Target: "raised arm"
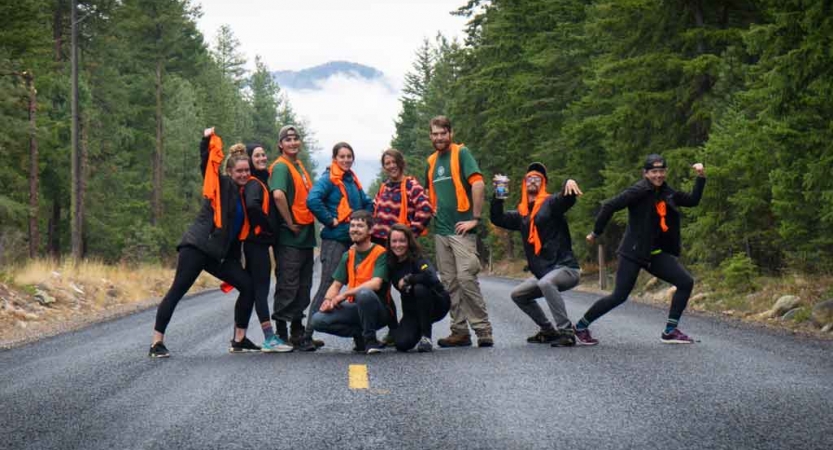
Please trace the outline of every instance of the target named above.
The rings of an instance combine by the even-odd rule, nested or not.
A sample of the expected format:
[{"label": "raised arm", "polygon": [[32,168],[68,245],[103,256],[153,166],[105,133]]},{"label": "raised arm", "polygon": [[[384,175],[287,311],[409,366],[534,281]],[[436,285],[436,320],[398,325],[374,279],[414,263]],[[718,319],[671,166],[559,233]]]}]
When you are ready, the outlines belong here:
[{"label": "raised arm", "polygon": [[685,207],[694,207],[698,205],[701,199],[706,181],[703,164],[697,163],[691,167],[696,171],[698,176],[695,181],[695,184],[691,193],[679,192],[675,192],[674,199],[677,205]]},{"label": "raised arm", "polygon": [[515,209],[507,212],[504,211],[504,200],[502,199],[492,198],[490,209],[490,221],[496,226],[509,230],[516,231],[520,230],[522,222],[521,216]]}]

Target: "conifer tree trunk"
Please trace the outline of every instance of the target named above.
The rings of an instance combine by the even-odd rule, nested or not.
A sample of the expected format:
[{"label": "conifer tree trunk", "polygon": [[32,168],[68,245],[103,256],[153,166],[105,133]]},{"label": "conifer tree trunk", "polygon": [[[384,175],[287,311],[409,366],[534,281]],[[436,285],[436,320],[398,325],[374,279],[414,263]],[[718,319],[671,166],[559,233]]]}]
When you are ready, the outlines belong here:
[{"label": "conifer tree trunk", "polygon": [[29,257],[34,259],[37,255],[38,249],[40,245],[40,237],[38,225],[39,197],[39,168],[38,145],[36,133],[36,111],[37,107],[36,90],[34,86],[34,78],[31,72],[25,71],[23,75],[29,95],[28,109],[29,127],[29,152],[30,160],[29,183],[30,200],[29,205]]},{"label": "conifer tree trunk", "polygon": [[163,120],[162,97],[162,63],[161,59],[157,61],[156,70],[156,146],[153,158],[153,174],[152,197],[152,213],[151,224],[156,225],[162,214],[162,206],[161,202],[162,196],[163,166]]}]

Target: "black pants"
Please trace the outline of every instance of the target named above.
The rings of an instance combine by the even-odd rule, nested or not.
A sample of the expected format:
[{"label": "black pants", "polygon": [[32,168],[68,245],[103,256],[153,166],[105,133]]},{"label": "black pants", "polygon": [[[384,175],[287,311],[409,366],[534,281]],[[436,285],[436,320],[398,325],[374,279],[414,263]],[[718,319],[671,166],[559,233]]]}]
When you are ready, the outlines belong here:
[{"label": "black pants", "polygon": [[[235,305],[235,324],[240,328],[246,328],[251,314],[253,299],[251,280],[250,276],[243,268],[239,260],[227,259],[221,263],[211,258],[203,252],[193,247],[185,246],[179,250],[177,267],[173,283],[158,307],[156,316],[155,331],[164,334],[177,304],[192,286],[203,270],[232,285],[239,291],[240,295]],[[248,309],[248,314],[243,313]]]},{"label": "black pants", "polygon": [[444,292],[440,295],[422,284],[416,284],[410,294],[401,294],[401,300],[403,315],[398,327],[392,332],[397,350],[405,352],[415,347],[422,336],[430,338],[432,334],[432,324],[443,319],[449,311],[450,305],[450,296]]},{"label": "black pants", "polygon": [[[243,243],[243,248],[246,264],[245,270],[250,276],[252,281],[254,302],[253,306],[256,311],[259,323],[269,322],[270,318],[268,298],[271,281],[271,260],[269,256],[269,251],[270,245],[247,241]],[[252,309],[250,306],[247,311],[241,311],[247,318],[251,316]]]},{"label": "black pants", "polygon": [[276,246],[276,285],[272,319],[289,322],[293,320],[301,320],[304,316],[304,312],[310,304],[310,294],[312,282],[314,259],[313,248],[298,248],[287,246]]},{"label": "black pants", "polygon": [[[694,280],[688,271],[681,265],[676,257],[666,253],[661,253],[652,256],[650,263],[645,269],[654,276],[677,287],[672,299],[669,315],[669,319],[679,320],[687,304],[693,288]],[[618,260],[618,269],[616,275],[614,291],[609,295],[600,299],[593,304],[585,314],[584,318],[587,322],[591,323],[608,312],[626,301],[634,286],[639,272],[643,267],[639,264],[627,258],[620,256]]]}]

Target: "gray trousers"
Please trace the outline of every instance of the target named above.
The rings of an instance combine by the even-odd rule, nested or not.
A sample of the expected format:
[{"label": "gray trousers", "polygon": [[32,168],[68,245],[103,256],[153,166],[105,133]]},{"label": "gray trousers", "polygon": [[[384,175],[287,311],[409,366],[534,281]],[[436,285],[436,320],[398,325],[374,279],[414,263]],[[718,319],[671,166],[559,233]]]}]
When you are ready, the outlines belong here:
[{"label": "gray trousers", "polygon": [[[352,243],[326,239],[322,239],[319,258],[321,262],[321,276],[318,289],[309,307],[308,316],[311,318],[319,310],[327,291],[331,285],[333,280],[332,277],[343,255],[350,247]],[[305,332],[306,337],[311,337],[314,331],[309,320]]]},{"label": "gray trousers", "polygon": [[310,302],[310,294],[312,283],[314,256],[312,248],[298,248],[286,246],[277,246],[276,251],[276,283],[274,295],[274,305],[272,317],[274,320],[289,321],[303,319],[305,310]]},{"label": "gray trousers", "polygon": [[549,329],[553,327],[536,300],[541,297],[545,298],[557,327],[561,329],[570,328],[572,324],[567,315],[565,304],[560,292],[573,288],[580,282],[580,270],[562,266],[558,266],[541,278],[531,277],[524,281],[511,292],[511,298],[531,319],[543,329]]},{"label": "gray trousers", "polygon": [[318,311],[314,314],[309,322],[314,330],[343,337],[355,337],[360,335],[367,339],[376,337],[376,331],[388,325],[388,312],[376,293],[368,289],[362,289],[355,295],[355,302],[351,303],[346,301],[340,303],[339,307],[331,311],[325,312]]}]

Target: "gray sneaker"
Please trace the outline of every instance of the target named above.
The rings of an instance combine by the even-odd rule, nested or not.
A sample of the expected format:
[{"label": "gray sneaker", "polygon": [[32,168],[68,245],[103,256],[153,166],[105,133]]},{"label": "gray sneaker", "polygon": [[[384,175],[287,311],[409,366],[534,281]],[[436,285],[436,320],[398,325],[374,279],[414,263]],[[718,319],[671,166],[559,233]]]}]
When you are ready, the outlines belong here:
[{"label": "gray sneaker", "polygon": [[428,352],[432,352],[433,346],[431,339],[427,337],[423,336],[420,340],[416,347],[417,351],[421,353]]}]

